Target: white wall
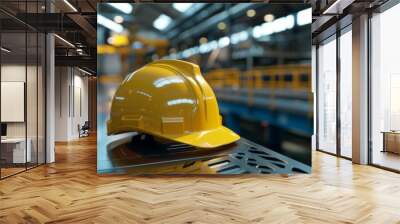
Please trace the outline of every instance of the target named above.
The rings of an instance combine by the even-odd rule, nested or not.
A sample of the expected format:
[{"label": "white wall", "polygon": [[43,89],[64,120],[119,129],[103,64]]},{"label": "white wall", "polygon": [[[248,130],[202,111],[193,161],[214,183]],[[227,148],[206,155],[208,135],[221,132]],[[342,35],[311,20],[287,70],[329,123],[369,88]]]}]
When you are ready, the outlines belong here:
[{"label": "white wall", "polygon": [[[78,130],[77,128],[78,124],[83,125],[85,121],[88,121],[88,80],[87,76],[80,76],[84,73],[80,73],[79,70],[75,70],[74,81],[73,86],[74,84],[74,93],[73,91],[74,97],[73,95],[74,101],[74,106],[73,110],[74,110],[72,122],[72,135],[74,136],[78,136]],[[79,72],[78,75],[76,75],[76,72]]]},{"label": "white wall", "polygon": [[69,115],[68,110],[69,106],[68,102],[69,98],[68,94],[69,90],[70,79],[69,75],[69,68],[65,67],[56,67],[55,70],[55,141],[68,141],[68,119],[67,119]]},{"label": "white wall", "polygon": [[78,69],[70,67],[56,67],[56,79],[55,110],[56,127],[55,141],[68,141],[76,139],[79,137],[78,128],[78,124],[83,125],[88,119],[88,78],[81,72]]}]

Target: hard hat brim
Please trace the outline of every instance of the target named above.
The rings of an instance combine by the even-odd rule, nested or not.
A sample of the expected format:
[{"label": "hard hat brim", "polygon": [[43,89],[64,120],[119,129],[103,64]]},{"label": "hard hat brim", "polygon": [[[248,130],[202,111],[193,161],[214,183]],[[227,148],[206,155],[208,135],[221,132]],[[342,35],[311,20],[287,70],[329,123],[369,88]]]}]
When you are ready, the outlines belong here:
[{"label": "hard hat brim", "polygon": [[240,139],[240,136],[235,133],[229,129],[223,126],[222,126],[215,129],[203,131],[195,132],[185,135],[177,137],[162,136],[175,141],[201,148],[213,148],[229,144],[234,142]]}]

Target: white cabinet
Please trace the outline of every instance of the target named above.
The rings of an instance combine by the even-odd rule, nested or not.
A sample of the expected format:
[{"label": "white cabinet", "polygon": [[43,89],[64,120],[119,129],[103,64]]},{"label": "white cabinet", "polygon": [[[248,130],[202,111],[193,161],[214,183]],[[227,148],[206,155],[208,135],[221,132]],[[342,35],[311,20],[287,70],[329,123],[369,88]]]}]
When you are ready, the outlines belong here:
[{"label": "white cabinet", "polygon": [[[32,142],[30,138],[29,137],[25,143],[25,138],[8,138],[6,139],[2,139],[1,141],[2,147],[7,147],[11,152],[12,150],[12,163],[20,163],[31,162],[32,158],[31,159],[32,155],[31,152]],[[27,143],[26,152],[25,149],[25,144]]]}]

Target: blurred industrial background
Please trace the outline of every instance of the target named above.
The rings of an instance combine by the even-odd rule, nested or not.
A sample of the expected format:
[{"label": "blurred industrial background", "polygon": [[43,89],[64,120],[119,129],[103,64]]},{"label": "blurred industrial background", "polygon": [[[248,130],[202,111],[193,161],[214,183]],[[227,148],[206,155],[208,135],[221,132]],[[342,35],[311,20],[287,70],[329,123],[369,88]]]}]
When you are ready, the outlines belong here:
[{"label": "blurred industrial background", "polygon": [[100,102],[110,102],[116,88],[126,75],[149,62],[160,59],[177,59],[194,62],[199,65],[204,76],[216,93],[224,124],[244,137],[309,165],[311,164],[311,136],[313,132],[313,100],[311,89],[311,7],[305,4],[255,4],[251,3],[231,4],[188,3],[154,4],[104,3],[98,5],[97,30],[98,75],[99,87],[98,91],[107,93],[104,99],[99,98],[99,123],[111,105]]}]

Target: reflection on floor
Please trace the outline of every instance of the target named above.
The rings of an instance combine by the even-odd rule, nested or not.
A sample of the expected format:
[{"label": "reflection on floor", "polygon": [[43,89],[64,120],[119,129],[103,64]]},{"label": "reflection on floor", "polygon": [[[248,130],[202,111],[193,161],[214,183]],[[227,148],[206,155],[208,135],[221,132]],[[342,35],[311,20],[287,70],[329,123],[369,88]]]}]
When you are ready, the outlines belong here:
[{"label": "reflection on floor", "polygon": [[354,165],[350,161],[319,152],[313,152],[313,166],[311,174],[282,175],[237,175],[219,177],[213,176],[182,175],[178,176],[164,175],[151,176],[101,175],[96,174],[96,139],[88,137],[72,143],[56,146],[56,163],[42,166],[0,181],[0,223],[161,223],[397,223],[400,219],[400,200],[394,200],[400,197],[400,175],[395,173],[369,166]]},{"label": "reflection on floor", "polygon": [[391,152],[387,152],[375,151],[373,155],[373,162],[374,164],[393,169],[398,170],[400,171],[400,155]]},{"label": "reflection on floor", "polygon": [[4,177],[10,176],[34,167],[38,165],[35,163],[27,163],[25,167],[25,164],[9,164],[5,165],[3,164],[4,168],[3,166],[0,171],[1,171],[1,178],[6,178]]},{"label": "reflection on floor", "polygon": [[1,168],[1,177],[3,178],[14,174],[25,170],[25,167],[21,168],[20,167],[16,168]]}]

